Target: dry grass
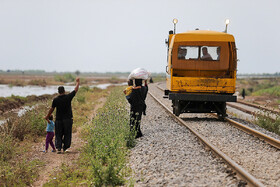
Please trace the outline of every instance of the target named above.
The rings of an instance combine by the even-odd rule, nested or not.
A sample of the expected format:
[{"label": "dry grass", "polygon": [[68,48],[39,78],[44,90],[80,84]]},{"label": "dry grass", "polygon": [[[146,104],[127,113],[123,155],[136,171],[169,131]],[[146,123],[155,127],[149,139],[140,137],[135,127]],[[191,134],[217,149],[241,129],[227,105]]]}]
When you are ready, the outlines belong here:
[{"label": "dry grass", "polygon": [[242,91],[242,89],[245,89],[246,96],[245,97],[245,101],[250,102],[264,106],[265,105],[266,105],[273,108],[279,108],[279,102],[280,88],[279,90],[280,84],[280,79],[278,78],[262,78],[264,79],[259,78],[255,78],[249,79],[251,78],[248,78],[244,79],[237,79],[236,86],[238,91],[240,95]]},{"label": "dry grass", "polygon": [[[45,135],[46,121],[42,118],[46,115],[51,103],[51,98],[47,101],[39,101],[36,103],[40,106],[20,117],[11,118],[8,122],[0,128],[0,186],[30,186],[38,176],[38,169],[43,163],[37,159],[33,159],[31,152],[33,151],[30,142],[37,142],[43,139]],[[91,113],[99,98],[106,97],[108,93],[107,90],[93,89],[86,87],[81,87],[72,104],[75,120],[73,128],[73,131],[76,131],[77,127],[84,124],[89,120],[87,116],[91,116]]]}]

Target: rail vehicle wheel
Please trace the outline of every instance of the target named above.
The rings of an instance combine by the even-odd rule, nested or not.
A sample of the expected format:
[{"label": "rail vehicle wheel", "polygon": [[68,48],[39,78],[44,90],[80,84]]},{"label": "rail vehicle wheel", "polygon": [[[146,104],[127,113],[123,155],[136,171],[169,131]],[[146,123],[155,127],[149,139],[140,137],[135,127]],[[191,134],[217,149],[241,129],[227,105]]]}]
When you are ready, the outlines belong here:
[{"label": "rail vehicle wheel", "polygon": [[176,114],[174,115],[179,116],[181,113],[181,107],[179,101],[180,100],[175,100],[173,103],[173,114]]},{"label": "rail vehicle wheel", "polygon": [[219,109],[217,113],[219,121],[220,120],[224,120],[225,118],[226,116],[227,118],[226,109],[226,102],[221,103],[219,105]]},{"label": "rail vehicle wheel", "polygon": [[221,114],[217,114],[218,116],[218,120],[223,121],[224,121],[226,116],[224,116]]}]

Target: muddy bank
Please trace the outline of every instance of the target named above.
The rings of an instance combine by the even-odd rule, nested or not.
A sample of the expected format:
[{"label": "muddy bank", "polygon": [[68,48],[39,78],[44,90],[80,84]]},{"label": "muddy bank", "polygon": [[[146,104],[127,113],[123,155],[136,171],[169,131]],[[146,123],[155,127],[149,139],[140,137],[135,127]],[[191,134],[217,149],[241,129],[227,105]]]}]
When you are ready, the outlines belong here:
[{"label": "muddy bank", "polygon": [[35,95],[24,97],[19,97],[15,96],[9,97],[0,97],[0,115],[4,114],[4,113],[13,110],[11,109],[16,109],[26,104],[27,104],[39,101],[49,100],[54,98],[57,94],[50,95],[48,94],[44,94],[46,95],[36,96]]}]

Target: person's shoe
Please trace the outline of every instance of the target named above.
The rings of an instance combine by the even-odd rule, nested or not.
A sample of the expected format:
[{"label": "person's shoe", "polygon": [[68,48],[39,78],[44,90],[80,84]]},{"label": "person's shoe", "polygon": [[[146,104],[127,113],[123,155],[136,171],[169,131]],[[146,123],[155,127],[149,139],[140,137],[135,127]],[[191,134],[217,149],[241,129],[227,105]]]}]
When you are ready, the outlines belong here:
[{"label": "person's shoe", "polygon": [[56,152],[55,148],[53,151],[52,149],[52,152]]},{"label": "person's shoe", "polygon": [[66,149],[67,150],[63,150],[64,153],[66,153],[70,151]]},{"label": "person's shoe", "polygon": [[141,133],[137,134],[135,138],[137,139],[138,138],[142,137],[143,135],[144,134]]},{"label": "person's shoe", "polygon": [[45,153],[47,153],[47,150],[42,151]]},{"label": "person's shoe", "polygon": [[62,153],[60,149],[59,151],[58,149],[57,154],[61,154]]}]

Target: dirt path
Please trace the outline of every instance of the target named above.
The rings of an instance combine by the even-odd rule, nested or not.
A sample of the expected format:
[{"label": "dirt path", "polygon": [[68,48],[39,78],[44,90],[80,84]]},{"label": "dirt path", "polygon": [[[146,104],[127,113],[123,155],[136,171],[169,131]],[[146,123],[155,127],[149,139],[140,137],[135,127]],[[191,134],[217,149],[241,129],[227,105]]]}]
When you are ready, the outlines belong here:
[{"label": "dirt path", "polygon": [[[32,155],[33,159],[38,159],[46,163],[41,169],[40,167],[39,176],[36,182],[34,182],[32,186],[37,187],[37,186],[41,186],[50,180],[50,175],[55,172],[60,170],[60,168],[63,163],[67,165],[70,165],[78,159],[80,154],[80,150],[84,144],[84,142],[80,137],[80,128],[78,128],[76,132],[72,134],[72,141],[71,148],[68,149],[69,151],[63,154],[59,154],[51,152],[52,148],[50,146],[49,148],[49,152],[47,153],[43,153],[42,150],[44,150],[43,143],[43,142],[35,144],[32,148],[33,148],[34,152],[29,153]],[[96,102],[98,103],[94,108],[89,118],[91,122],[93,116],[96,114],[97,110],[103,106],[106,100],[106,98],[101,98]]]}]

